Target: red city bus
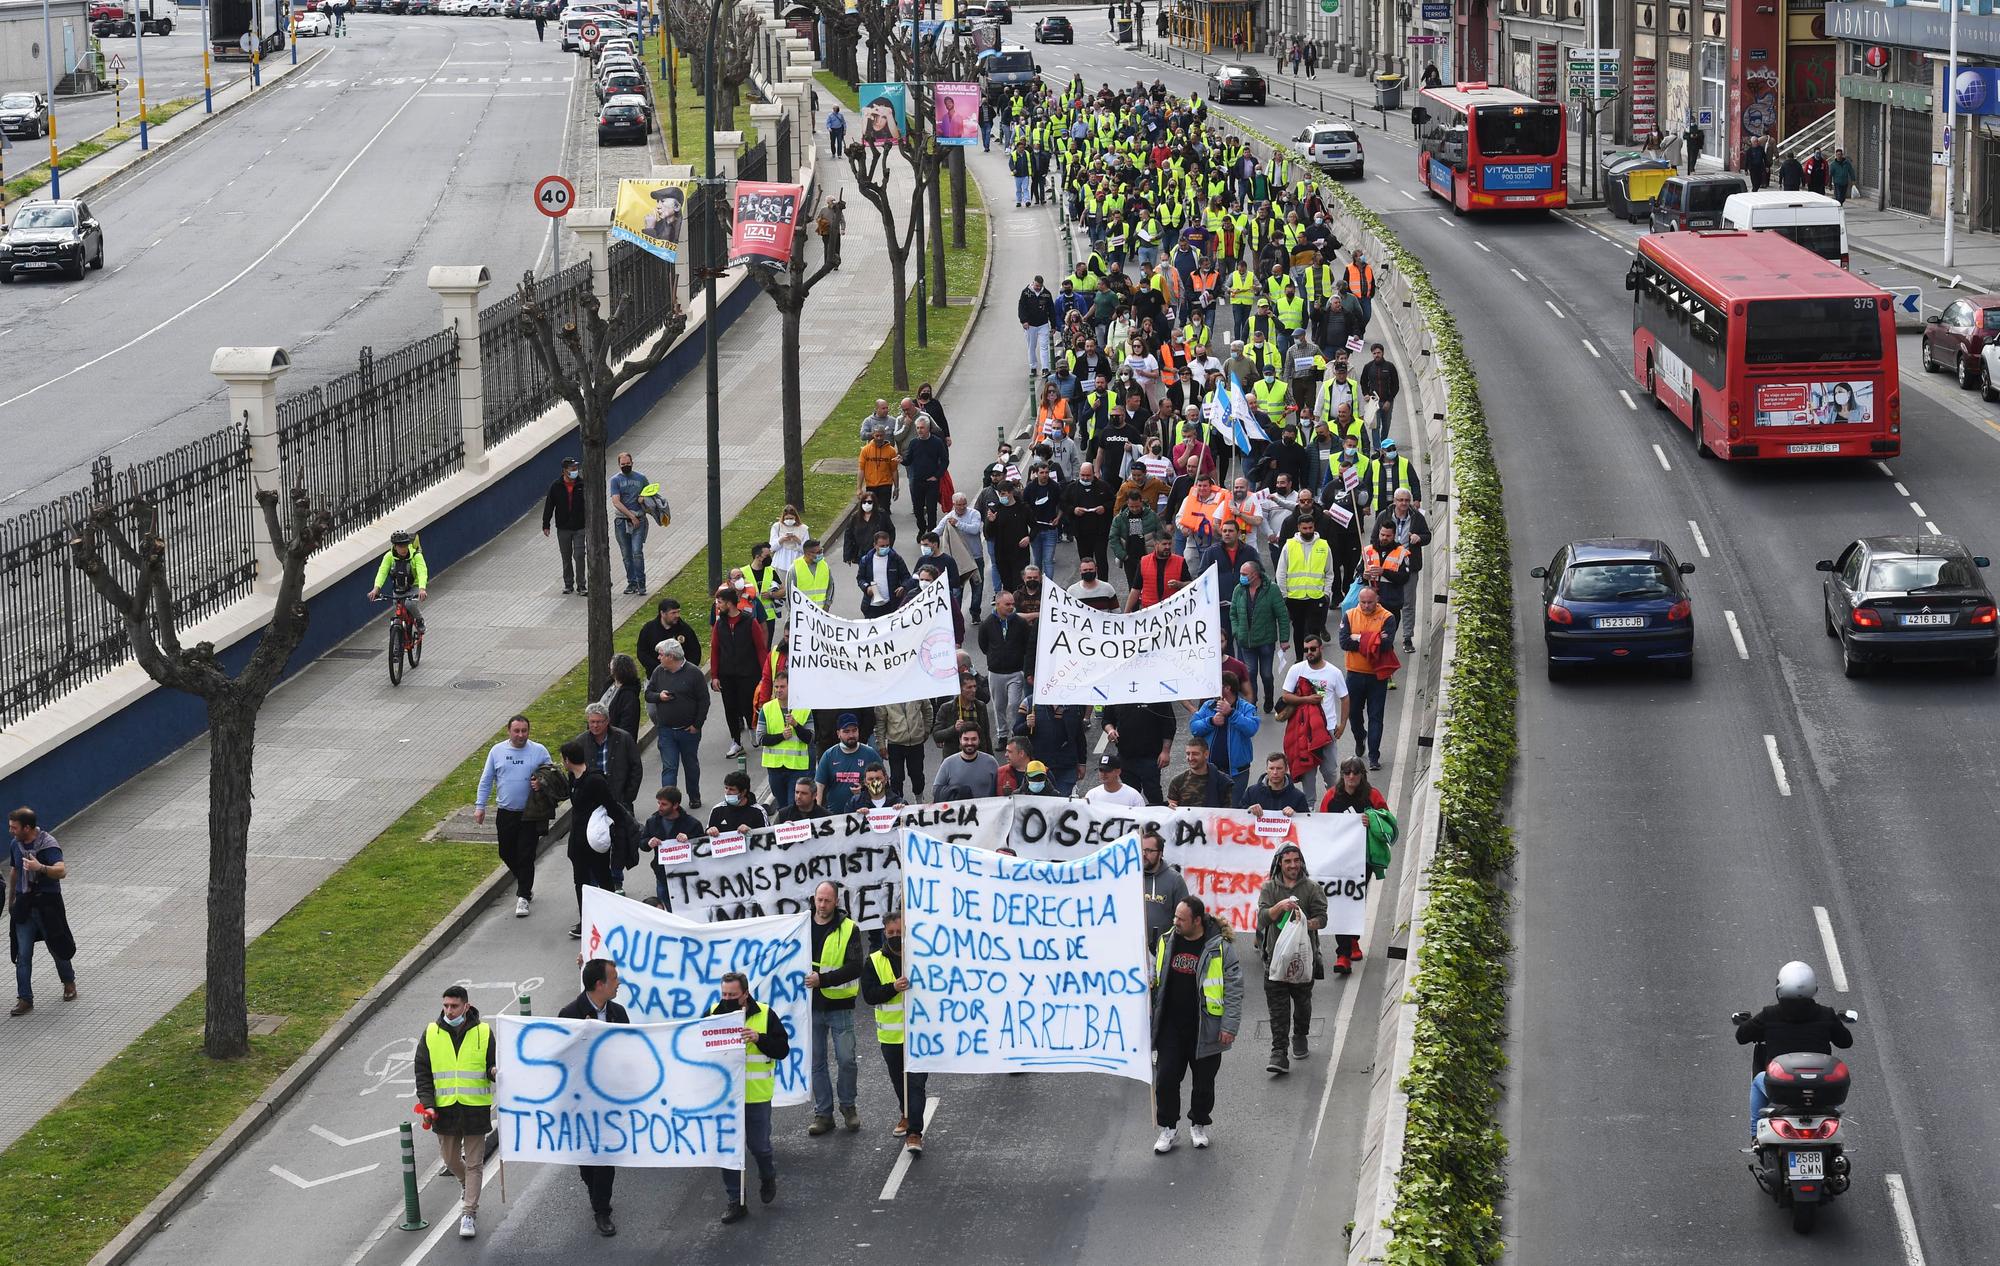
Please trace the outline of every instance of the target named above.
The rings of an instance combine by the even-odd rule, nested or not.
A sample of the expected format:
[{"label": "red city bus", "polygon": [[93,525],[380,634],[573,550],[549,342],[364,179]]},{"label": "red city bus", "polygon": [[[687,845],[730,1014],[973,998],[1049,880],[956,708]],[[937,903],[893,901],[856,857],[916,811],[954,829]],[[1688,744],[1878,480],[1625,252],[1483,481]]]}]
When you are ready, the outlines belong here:
[{"label": "red city bus", "polygon": [[1557,209],[1567,205],[1565,108],[1482,82],[1423,89],[1413,117],[1419,132],[1419,174],[1422,184],[1451,203],[1458,214],[1471,210]]},{"label": "red city bus", "polygon": [[1806,457],[1883,458],[1900,453],[1900,401],[1893,309],[1886,293],[1813,252],[1771,232],[1717,231],[1643,235],[1625,283],[1634,294],[1633,372],[1646,391],[1693,430],[1702,456],[1750,459]]}]

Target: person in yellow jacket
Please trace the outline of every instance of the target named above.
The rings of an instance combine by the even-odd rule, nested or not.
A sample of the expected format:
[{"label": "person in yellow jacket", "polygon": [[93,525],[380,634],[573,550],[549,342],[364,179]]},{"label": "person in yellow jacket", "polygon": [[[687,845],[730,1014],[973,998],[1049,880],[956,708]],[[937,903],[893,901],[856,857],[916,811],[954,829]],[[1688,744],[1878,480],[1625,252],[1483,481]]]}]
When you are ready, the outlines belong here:
[{"label": "person in yellow jacket", "polygon": [[[776,1171],[771,1139],[771,1113],[778,1065],[790,1057],[790,1044],[783,1022],[766,1006],[753,999],[747,976],[737,971],[724,972],[719,985],[720,1000],[710,1008],[708,1015],[739,1014],[744,1015],[745,1066],[744,1145],[756,1162],[760,1177],[759,1201],[769,1205],[776,1197]],[[725,1224],[741,1221],[749,1213],[742,1197],[742,1170],[724,1169],[723,1178],[727,1206],[721,1220]]]},{"label": "person in yellow jacket", "polygon": [[1248,339],[1251,313],[1262,289],[1255,272],[1246,261],[1239,260],[1225,282],[1227,301],[1231,311],[1234,339]]},{"label": "person in yellow jacket", "polygon": [[856,1105],[857,1075],[854,1039],[854,1010],[865,959],[863,937],[855,923],[840,907],[838,885],[824,880],[814,890],[812,916],[809,926],[813,952],[812,967],[803,982],[811,992],[811,1014],[813,1030],[811,1079],[815,1111],[807,1133],[817,1138],[833,1131],[836,1084],[827,1072],[827,1055],[833,1054],[836,1067],[838,1099],[846,1130],[856,1132],[862,1126]]},{"label": "person in yellow jacket", "polygon": [[390,548],[380,561],[374,583],[368,595],[370,601],[375,601],[386,586],[393,595],[402,601],[420,636],[425,626],[419,603],[427,598],[428,568],[415,533],[400,529],[392,532]]},{"label": "person in yellow jacket", "polygon": [[775,803],[782,805],[791,803],[793,786],[801,777],[809,777],[813,737],[812,710],[790,707],[788,694],[788,672],[774,668],[772,696],[760,709],[753,742],[761,751],[761,759]]},{"label": "person in yellow jacket", "polygon": [[486,1136],[491,1132],[496,1053],[491,1027],[481,1020],[463,985],[450,985],[443,991],[439,1016],[427,1026],[416,1047],[414,1071],[417,1098],[437,1139],[443,1164],[463,1186],[459,1238],[470,1239],[476,1235],[476,1218],[482,1182]]},{"label": "person in yellow jacket", "polygon": [[927,1104],[927,1074],[906,1070],[905,998],[910,986],[904,954],[902,911],[892,910],[883,915],[883,942],[881,950],[871,954],[861,978],[862,999],[874,1009],[878,1043],[902,1114],[892,1134],[905,1138],[905,1149],[913,1158],[923,1155],[923,1136]]}]

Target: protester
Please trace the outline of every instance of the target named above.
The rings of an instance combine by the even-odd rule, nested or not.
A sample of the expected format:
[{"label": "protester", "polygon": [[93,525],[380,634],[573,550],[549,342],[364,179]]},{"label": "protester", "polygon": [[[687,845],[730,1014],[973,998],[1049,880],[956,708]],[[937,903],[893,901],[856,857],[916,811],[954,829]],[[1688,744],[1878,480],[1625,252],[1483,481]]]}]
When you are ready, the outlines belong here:
[{"label": "protester", "polygon": [[[776,1084],[776,1065],[790,1057],[790,1044],[784,1024],[767,1007],[752,996],[747,975],[731,969],[720,977],[719,1000],[709,1009],[708,1015],[741,1014],[744,1018],[745,1063],[743,1145],[758,1166],[760,1203],[771,1204],[777,1195],[777,1175],[771,1138],[771,1113]],[[742,1193],[742,1170],[725,1167],[722,1172],[726,1204],[721,1220],[725,1224],[737,1223],[749,1214]]]},{"label": "protester", "polygon": [[1394,613],[1379,603],[1376,588],[1365,584],[1359,591],[1356,607],[1343,613],[1338,643],[1346,654],[1345,667],[1356,756],[1366,755],[1370,769],[1381,769],[1380,756],[1387,692],[1390,680],[1400,664],[1394,653],[1394,638],[1398,622]]},{"label": "protester", "polygon": [[[1287,920],[1303,919],[1312,944],[1312,977],[1300,983],[1266,979],[1265,992],[1269,1011],[1272,1048],[1266,1071],[1276,1074],[1289,1073],[1291,1059],[1304,1060],[1309,1054],[1308,1040],[1311,1023],[1313,982],[1323,975],[1319,941],[1329,913],[1324,889],[1306,873],[1302,850],[1292,842],[1279,847],[1268,878],[1258,893],[1258,946],[1269,962],[1280,930]],[[1288,1031],[1290,1035],[1290,1050],[1285,1046]]]},{"label": "protester", "polygon": [[1121,761],[1117,755],[1108,752],[1099,757],[1100,784],[1085,792],[1085,800],[1091,803],[1113,805],[1136,808],[1144,807],[1147,802],[1143,793],[1123,782]]},{"label": "protester", "polygon": [[685,811],[681,789],[673,786],[662,786],[656,793],[656,810],[642,826],[643,848],[653,853],[651,863],[656,875],[656,899],[662,909],[672,909],[672,901],[660,852],[664,845],[686,844],[707,833],[700,821]]},{"label": "protester", "polygon": [[443,989],[439,1015],[426,1028],[416,1045],[413,1072],[416,1097],[436,1138],[444,1167],[462,1186],[458,1234],[461,1239],[474,1239],[488,1135],[492,1131],[497,1049],[490,1026],[481,1019],[464,985],[454,984]]},{"label": "protester", "polygon": [[765,626],[743,610],[737,590],[725,586],[715,593],[708,678],[721,698],[731,742],[724,756],[733,758],[743,753],[742,737],[755,723],[755,695],[763,674],[769,647]]},{"label": "protester", "polygon": [[811,781],[806,775],[811,766],[812,714],[810,709],[792,708],[789,703],[789,673],[781,671],[774,674],[773,698],[761,706],[753,742],[761,751],[760,761],[765,770],[773,804],[781,806],[791,801],[793,784],[801,780]]},{"label": "protester", "polygon": [[902,910],[893,908],[883,915],[883,947],[869,956],[868,969],[861,977],[862,998],[873,1008],[877,1039],[901,1113],[892,1134],[905,1139],[904,1149],[912,1158],[923,1154],[927,1096],[927,1074],[907,1070],[905,1059],[905,1012],[903,996],[911,988],[904,961]]},{"label": "protester", "polygon": [[659,600],[656,616],[641,626],[634,652],[641,671],[649,676],[660,661],[660,643],[670,639],[680,644],[685,662],[698,664],[702,658],[702,644],[696,631],[682,618],[680,601],[669,597]]},{"label": "protester", "polygon": [[834,731],[838,741],[820,757],[815,773],[821,805],[834,815],[848,812],[861,789],[863,772],[868,765],[880,763],[880,754],[875,748],[860,741],[860,721],[853,712],[841,713],[835,721]]},{"label": "protester", "polygon": [[1148,945],[1156,945],[1172,926],[1179,903],[1188,896],[1188,889],[1180,871],[1164,861],[1164,838],[1156,827],[1148,827],[1140,836],[1141,857],[1145,883],[1143,891],[1146,913]]},{"label": "protester", "polygon": [[1170,807],[1191,808],[1201,807],[1231,808],[1238,798],[1230,776],[1210,762],[1210,747],[1207,737],[1190,737],[1185,746],[1186,769],[1166,787],[1165,800]]},{"label": "protester", "polygon": [[[615,1000],[619,989],[619,977],[615,965],[607,959],[593,958],[584,963],[582,969],[582,993],[558,1012],[559,1018],[575,1020],[596,1020],[614,1024],[629,1024],[629,1017],[625,1008]],[[579,1173],[588,1193],[595,1226],[601,1235],[608,1237],[616,1235],[611,1202],[616,1172],[615,1166],[579,1166]]]},{"label": "protester", "polygon": [[939,803],[995,796],[998,789],[998,763],[990,753],[980,749],[981,732],[973,722],[963,722],[957,732],[958,750],[940,762],[931,786],[931,801]]},{"label": "protester", "polygon": [[530,912],[534,886],[535,850],[543,832],[525,817],[534,774],[551,759],[545,746],[530,739],[531,721],[519,713],[509,720],[506,739],[490,748],[475,793],[474,823],[484,825],[486,803],[490,794],[497,805],[496,830],[499,857],[515,880],[517,895],[514,915],[525,918]]},{"label": "protester", "polygon": [[1261,725],[1261,718],[1253,702],[1243,696],[1241,680],[1236,674],[1224,671],[1220,696],[1202,705],[1190,720],[1190,736],[1208,741],[1210,763],[1216,766],[1233,785],[1225,806],[1237,804],[1244,791],[1252,758],[1254,737]]},{"label": "protester", "polygon": [[[1377,814],[1387,814],[1388,804],[1380,790],[1372,786],[1362,760],[1357,757],[1341,762],[1337,784],[1330,786],[1319,807],[1321,813],[1356,813],[1370,816],[1371,838],[1378,829]],[[1349,974],[1351,961],[1363,958],[1358,935],[1336,934],[1336,973],[1344,975]],[[1395,832],[1394,818],[1390,817],[1386,825],[1392,840]],[[1371,873],[1378,868],[1371,855]]]},{"label": "protester", "polygon": [[1157,941],[1153,961],[1153,1042],[1156,1055],[1155,1096],[1156,1122],[1160,1131],[1153,1150],[1163,1155],[1175,1147],[1181,1115],[1180,1086],[1191,1070],[1193,1083],[1188,1108],[1191,1141],[1196,1149],[1207,1149],[1221,1055],[1233,1044],[1242,1023],[1243,980],[1230,927],[1207,913],[1202,900],[1190,894],[1178,902],[1172,928]]},{"label": "protester", "polygon": [[833,1131],[837,1084],[827,1071],[827,1056],[832,1055],[837,1076],[838,1105],[847,1131],[859,1131],[861,1122],[856,1105],[857,1073],[854,1039],[854,1007],[863,965],[863,946],[855,922],[840,909],[838,886],[827,880],[815,887],[810,927],[814,968],[803,980],[810,992],[813,1033],[811,1078],[815,1112],[807,1133],[815,1138]]},{"label": "protester", "polygon": [[662,786],[680,785],[684,777],[686,793],[693,808],[701,807],[699,751],[701,736],[710,705],[710,687],[702,672],[687,661],[680,643],[668,639],[660,643],[659,663],[645,685],[644,696],[656,729],[656,740],[661,762],[660,782]]},{"label": "protester", "polygon": [[622,452],[616,456],[619,472],[609,480],[609,504],[616,516],[614,521],[615,541],[624,564],[627,594],[642,593],[646,590],[644,548],[649,522],[641,503],[643,490],[650,482],[645,475],[635,472],[633,454]]}]

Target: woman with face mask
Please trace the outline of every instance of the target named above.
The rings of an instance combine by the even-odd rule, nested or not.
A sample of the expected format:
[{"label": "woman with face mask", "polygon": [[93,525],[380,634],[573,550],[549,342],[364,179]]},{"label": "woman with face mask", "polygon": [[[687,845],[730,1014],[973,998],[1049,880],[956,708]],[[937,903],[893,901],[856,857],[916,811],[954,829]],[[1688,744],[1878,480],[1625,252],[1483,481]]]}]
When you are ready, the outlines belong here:
[{"label": "woman with face mask", "polygon": [[803,544],[813,535],[795,506],[787,504],[770,528],[769,543],[772,550],[772,565],[782,575],[789,575],[794,562],[803,556]]},{"label": "woman with face mask", "polygon": [[741,771],[733,771],[723,778],[724,795],[721,802],[711,809],[707,834],[711,837],[729,832],[761,829],[769,825],[765,811],[754,799],[748,774]]}]

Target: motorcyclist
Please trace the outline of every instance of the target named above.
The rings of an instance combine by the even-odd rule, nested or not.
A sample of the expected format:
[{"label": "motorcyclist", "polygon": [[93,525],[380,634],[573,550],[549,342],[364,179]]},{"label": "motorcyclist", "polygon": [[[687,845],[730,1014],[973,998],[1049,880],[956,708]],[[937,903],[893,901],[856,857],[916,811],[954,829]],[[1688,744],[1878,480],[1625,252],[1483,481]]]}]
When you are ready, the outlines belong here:
[{"label": "motorcyclist", "polygon": [[402,600],[412,620],[419,637],[426,626],[418,603],[427,597],[428,567],[414,534],[404,530],[396,530],[391,537],[390,548],[381,559],[373,587],[369,592],[369,600],[376,600],[385,584]]},{"label": "motorcyclist", "polygon": [[1776,980],[1776,1001],[1738,1025],[1735,1038],[1739,1044],[1753,1044],[1753,1074],[1749,1094],[1750,1126],[1754,1145],[1760,1115],[1769,1102],[1765,1070],[1773,1058],[1796,1053],[1831,1054],[1834,1048],[1850,1048],[1854,1040],[1839,1012],[1813,1001],[1817,986],[1815,971],[1805,962],[1791,961],[1781,967]]}]

